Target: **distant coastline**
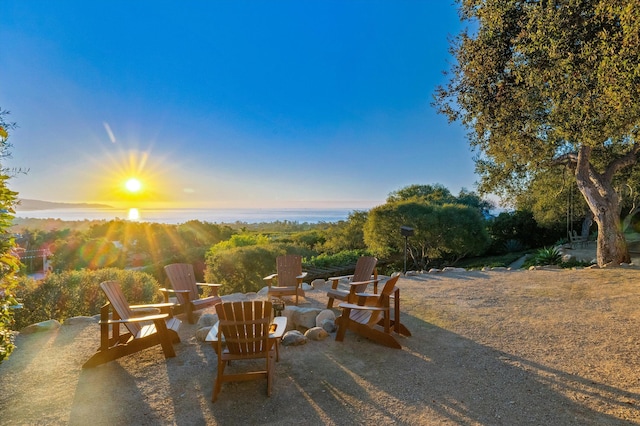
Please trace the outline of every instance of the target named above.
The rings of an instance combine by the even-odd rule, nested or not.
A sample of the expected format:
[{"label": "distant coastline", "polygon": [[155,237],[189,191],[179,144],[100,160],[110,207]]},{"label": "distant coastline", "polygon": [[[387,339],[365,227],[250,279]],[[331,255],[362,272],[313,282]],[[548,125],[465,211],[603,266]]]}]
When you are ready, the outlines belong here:
[{"label": "distant coastline", "polygon": [[16,211],[32,211],[43,210],[66,209],[85,209],[89,208],[96,209],[112,209],[113,207],[105,204],[89,203],[74,203],[54,202],[29,199],[19,199],[19,203],[16,207]]},{"label": "distant coastline", "polygon": [[247,208],[233,209],[198,209],[194,208],[172,209],[127,209],[105,208],[66,208],[31,210],[17,210],[14,219],[15,225],[33,219],[40,220],[87,221],[122,219],[134,222],[152,222],[170,224],[178,224],[187,222],[191,220],[197,220],[205,222],[230,224],[237,223],[264,223],[284,221],[302,223],[336,222],[348,219],[349,214],[353,211],[363,209],[336,208],[314,209],[310,208],[252,209]]}]

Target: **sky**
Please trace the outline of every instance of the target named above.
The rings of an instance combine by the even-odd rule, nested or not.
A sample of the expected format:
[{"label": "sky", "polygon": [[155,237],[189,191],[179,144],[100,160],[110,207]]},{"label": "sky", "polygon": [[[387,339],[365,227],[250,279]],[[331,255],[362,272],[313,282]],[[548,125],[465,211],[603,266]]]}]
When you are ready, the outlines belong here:
[{"label": "sky", "polygon": [[[448,42],[463,29],[453,0],[321,1],[94,1],[2,0],[0,7],[0,106],[18,126],[10,132],[11,158],[3,159],[2,166],[27,170],[12,177],[8,185],[22,198],[61,202],[95,202],[116,206],[241,208],[333,207],[368,208],[384,203],[389,193],[413,184],[442,184],[456,194],[462,189],[475,190],[473,155],[461,124],[452,124],[431,105],[435,88],[447,81],[443,73],[453,65]],[[130,176],[139,179],[142,189],[130,194],[123,185]]]}]

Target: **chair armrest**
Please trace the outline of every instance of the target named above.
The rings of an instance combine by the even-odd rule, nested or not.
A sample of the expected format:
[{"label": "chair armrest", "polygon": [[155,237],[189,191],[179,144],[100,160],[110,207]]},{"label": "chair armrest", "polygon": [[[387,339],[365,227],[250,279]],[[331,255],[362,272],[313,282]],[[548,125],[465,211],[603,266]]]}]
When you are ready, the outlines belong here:
[{"label": "chair armrest", "polygon": [[203,288],[209,288],[210,290],[209,296],[218,296],[218,289],[223,286],[221,285],[223,284],[203,283],[196,283],[197,286]]},{"label": "chair armrest", "polygon": [[148,304],[140,305],[130,305],[129,307],[132,309],[153,308],[161,308],[174,307],[176,303],[167,302],[165,303]]},{"label": "chair armrest", "polygon": [[205,342],[217,342],[218,338],[218,334],[219,322],[218,320],[211,328],[209,332],[205,338]]},{"label": "chair armrest", "polygon": [[219,288],[223,285],[222,284],[204,283],[196,283],[197,286],[202,286],[215,288]]},{"label": "chair armrest", "polygon": [[190,290],[179,290],[163,288],[160,288],[159,290],[164,293],[181,293],[183,294],[190,293]]},{"label": "chair armrest", "polygon": [[277,277],[277,275],[279,274],[276,273],[272,274],[268,276],[263,278],[263,280],[267,281],[272,280]]},{"label": "chair armrest", "polygon": [[342,279],[349,279],[349,280],[354,276],[352,275],[347,275],[343,276],[331,277],[328,279],[332,281],[332,289],[337,289],[338,287],[339,281]]},{"label": "chair armrest", "polygon": [[354,294],[358,297],[357,304],[357,305],[362,306],[367,306],[371,307],[376,305],[380,299],[381,296],[379,294],[367,293],[356,293]]},{"label": "chair armrest", "polygon": [[136,322],[154,321],[156,320],[168,318],[170,314],[161,314],[151,315],[143,317],[134,317],[126,319],[100,321],[99,324],[120,324]]},{"label": "chair armrest", "polygon": [[375,283],[379,281],[379,279],[373,279],[371,280],[355,282],[351,282],[349,283],[352,289],[355,286],[359,286],[359,285]]},{"label": "chair armrest", "polygon": [[387,307],[365,306],[355,304],[347,303],[342,303],[337,307],[342,308],[355,310],[359,310],[380,311],[385,311],[390,309]]},{"label": "chair armrest", "polygon": [[342,279],[350,279],[354,276],[352,275],[346,275],[342,276],[339,276],[327,278],[330,280],[336,281]]},{"label": "chair armrest", "polygon": [[299,279],[304,279],[308,274],[308,272],[303,272],[295,278]]},{"label": "chair armrest", "polygon": [[271,326],[276,328],[272,331],[270,329],[269,338],[280,338],[285,333],[287,321],[287,317],[282,316],[278,316],[273,319]]}]

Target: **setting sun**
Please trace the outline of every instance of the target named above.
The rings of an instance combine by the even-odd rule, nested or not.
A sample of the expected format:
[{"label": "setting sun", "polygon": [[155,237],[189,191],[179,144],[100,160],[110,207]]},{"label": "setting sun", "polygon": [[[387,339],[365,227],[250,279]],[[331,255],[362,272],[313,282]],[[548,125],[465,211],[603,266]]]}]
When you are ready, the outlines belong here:
[{"label": "setting sun", "polygon": [[142,184],[138,179],[134,178],[130,178],[125,184],[126,189],[130,192],[133,193],[139,192],[142,188]]}]

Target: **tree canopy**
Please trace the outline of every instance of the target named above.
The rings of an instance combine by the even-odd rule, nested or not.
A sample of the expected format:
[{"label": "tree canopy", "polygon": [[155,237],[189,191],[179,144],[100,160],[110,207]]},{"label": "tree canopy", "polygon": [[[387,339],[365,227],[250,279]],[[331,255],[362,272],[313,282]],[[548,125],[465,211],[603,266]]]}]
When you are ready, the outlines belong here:
[{"label": "tree canopy", "polygon": [[[385,204],[371,209],[364,229],[364,238],[369,250],[382,257],[392,257],[404,252],[405,242],[408,243],[408,254],[416,267],[425,268],[429,262],[435,258],[442,259],[453,263],[466,256],[478,255],[485,251],[490,242],[480,213],[472,207],[456,204],[445,204],[441,205],[420,200],[404,200]],[[414,229],[415,234],[406,240],[400,233],[400,226],[408,226]]]},{"label": "tree canopy", "polygon": [[637,142],[640,123],[640,11],[635,0],[524,1],[520,0],[461,0],[460,5],[461,18],[471,24],[452,43],[452,52],[457,60],[451,71],[448,84],[437,90],[435,104],[452,120],[460,120],[469,130],[469,141],[477,153],[476,168],[481,178],[480,192],[495,192],[508,202],[527,189],[537,177],[561,165],[569,167],[576,185],[593,214],[598,227],[598,264],[629,262],[624,236],[620,230],[620,200],[614,184],[614,177],[626,168],[636,164],[640,146]]},{"label": "tree canopy", "polygon": [[[13,252],[15,245],[14,237],[9,231],[14,211],[14,207],[17,200],[17,193],[8,189],[9,174],[0,164],[0,362],[10,355],[14,347],[12,326],[13,322],[13,314],[12,307],[17,304],[14,294],[20,262]],[[6,121],[8,112],[0,108],[0,157],[7,157],[9,153],[9,130],[14,128],[16,124]]]}]

